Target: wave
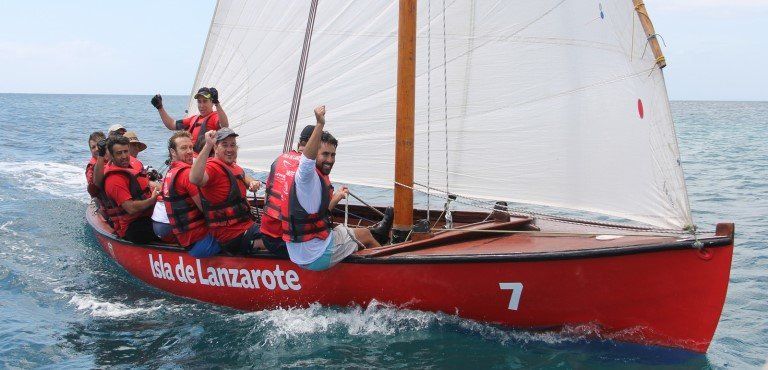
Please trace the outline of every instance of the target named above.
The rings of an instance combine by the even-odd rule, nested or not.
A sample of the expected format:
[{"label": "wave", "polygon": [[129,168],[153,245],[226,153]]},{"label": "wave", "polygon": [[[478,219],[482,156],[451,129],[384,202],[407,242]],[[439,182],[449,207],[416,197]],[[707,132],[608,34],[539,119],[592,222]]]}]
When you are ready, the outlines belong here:
[{"label": "wave", "polygon": [[52,162],[26,161],[24,162],[0,162],[0,176],[8,179],[5,183],[22,189],[33,190],[60,198],[73,199],[87,203],[89,198],[86,192],[86,182],[84,174],[84,168],[68,164]]},{"label": "wave", "polygon": [[117,318],[151,313],[163,307],[161,304],[149,307],[130,307],[122,303],[114,303],[101,300],[88,294],[81,295],[75,293],[68,302],[73,305],[79,310],[85,310],[90,311],[90,315],[94,317]]}]

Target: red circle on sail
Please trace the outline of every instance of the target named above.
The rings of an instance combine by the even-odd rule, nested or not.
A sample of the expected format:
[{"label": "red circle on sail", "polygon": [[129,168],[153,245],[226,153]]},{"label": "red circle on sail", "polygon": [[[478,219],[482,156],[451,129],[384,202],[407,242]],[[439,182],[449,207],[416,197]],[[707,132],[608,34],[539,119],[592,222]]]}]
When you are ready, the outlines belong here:
[{"label": "red circle on sail", "polygon": [[637,104],[637,105],[639,116],[642,119],[644,116],[644,111],[643,104],[641,99],[638,99]]}]

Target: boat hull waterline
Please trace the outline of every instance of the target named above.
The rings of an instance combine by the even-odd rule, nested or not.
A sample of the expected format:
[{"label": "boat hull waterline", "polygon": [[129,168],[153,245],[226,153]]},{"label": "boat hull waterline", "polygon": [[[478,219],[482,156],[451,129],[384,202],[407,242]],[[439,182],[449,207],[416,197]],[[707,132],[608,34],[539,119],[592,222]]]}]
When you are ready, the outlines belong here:
[{"label": "boat hull waterline", "polygon": [[315,272],[302,269],[290,261],[269,256],[195,258],[180,250],[161,246],[143,246],[120,240],[106,231],[104,221],[89,209],[87,217],[104,252],[132,275],[148,284],[175,295],[247,311],[284,307],[305,307],[316,302],[325,305],[347,306],[354,304],[365,306],[373,300],[404,308],[447,313],[483,322],[530,330],[558,330],[564,327],[584,330],[588,335],[606,339],[679,348],[697,352],[706,352],[718,323],[726,295],[733,249],[732,244],[709,248],[703,253],[695,249],[667,250],[597,257],[514,261],[458,259],[454,262],[444,259],[434,262],[377,258],[375,262],[345,261],[327,271]]}]

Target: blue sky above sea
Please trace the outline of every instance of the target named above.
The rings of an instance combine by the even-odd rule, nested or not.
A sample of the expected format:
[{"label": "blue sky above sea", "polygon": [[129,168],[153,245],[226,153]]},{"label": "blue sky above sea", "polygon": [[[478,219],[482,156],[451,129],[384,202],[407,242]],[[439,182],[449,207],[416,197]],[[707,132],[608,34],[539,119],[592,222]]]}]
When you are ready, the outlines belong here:
[{"label": "blue sky above sea", "polygon": [[[11,1],[3,3],[4,32],[0,34],[0,65],[3,71],[0,81],[0,93],[152,94],[159,92],[166,94],[186,94],[190,92],[215,5],[214,0],[112,2],[89,0],[58,1],[40,0],[27,2]],[[674,100],[713,100],[768,101],[768,70],[763,66],[768,58],[768,0],[648,0],[646,4],[657,31],[666,43],[664,50],[668,63],[665,74],[670,98]]]}]

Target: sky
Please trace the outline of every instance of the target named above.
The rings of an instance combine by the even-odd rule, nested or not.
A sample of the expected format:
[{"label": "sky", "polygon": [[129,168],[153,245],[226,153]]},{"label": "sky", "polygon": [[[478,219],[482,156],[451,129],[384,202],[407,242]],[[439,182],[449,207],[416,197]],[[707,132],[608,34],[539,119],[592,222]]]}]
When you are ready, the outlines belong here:
[{"label": "sky", "polygon": [[[29,0],[4,0],[0,4],[3,14],[3,30],[0,34],[0,93],[72,93],[95,94],[189,94],[195,76],[215,5],[213,0],[163,1]],[[647,0],[646,5],[657,31],[668,45],[663,49],[668,63],[665,73],[669,95],[672,100],[717,100],[768,101],[768,72],[765,67],[768,59],[768,0]]]}]

